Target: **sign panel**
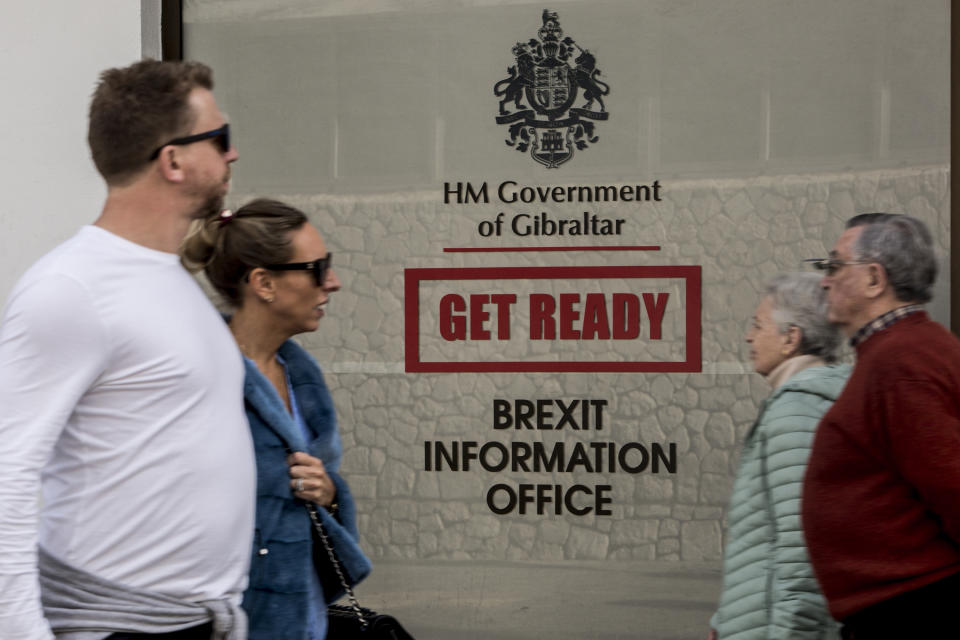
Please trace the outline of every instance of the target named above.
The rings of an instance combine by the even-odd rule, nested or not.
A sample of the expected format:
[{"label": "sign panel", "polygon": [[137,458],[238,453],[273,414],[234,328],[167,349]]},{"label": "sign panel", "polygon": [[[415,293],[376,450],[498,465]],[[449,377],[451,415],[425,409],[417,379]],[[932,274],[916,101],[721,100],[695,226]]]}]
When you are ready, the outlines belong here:
[{"label": "sign panel", "polygon": [[[942,0],[770,2],[766,0],[653,0],[567,1],[550,6],[514,0],[471,2],[360,0],[353,2],[195,0],[184,5],[185,54],[214,66],[218,97],[239,142],[231,204],[267,194],[302,208],[324,236],[343,287],[332,296],[319,331],[298,337],[323,368],[337,408],[344,449],[343,471],[357,500],[362,548],[373,558],[374,572],[357,590],[363,604],[397,615],[417,638],[704,639],[719,590],[726,506],[742,440],[771,388],[752,370],[743,336],[768,279],[826,254],[850,216],[867,211],[909,212],[930,224],[944,258],[949,254],[949,6]],[[943,279],[931,308],[936,319],[947,320],[949,286]]]},{"label": "sign panel", "polygon": [[700,370],[700,267],[540,267],[448,269],[407,269],[406,276],[406,370],[410,372],[667,372],[695,372]]}]

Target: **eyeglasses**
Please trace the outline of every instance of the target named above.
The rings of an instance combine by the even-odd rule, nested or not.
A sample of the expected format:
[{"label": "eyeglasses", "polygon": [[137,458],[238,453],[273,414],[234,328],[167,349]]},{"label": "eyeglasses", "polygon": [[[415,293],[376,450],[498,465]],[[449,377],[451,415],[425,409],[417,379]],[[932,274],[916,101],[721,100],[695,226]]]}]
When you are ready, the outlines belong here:
[{"label": "eyeglasses", "polygon": [[212,139],[216,143],[223,153],[227,153],[231,147],[229,122],[220,128],[183,137],[173,139],[160,146],[150,155],[149,160],[152,161],[156,159],[164,147],[172,145],[187,145],[196,142],[208,139]]},{"label": "eyeglasses", "polygon": [[308,262],[289,263],[268,265],[264,265],[262,268],[275,271],[306,270],[311,271],[314,277],[316,286],[322,287],[326,281],[327,273],[332,264],[332,253],[328,252],[327,256],[323,258]]},{"label": "eyeglasses", "polygon": [[844,261],[831,258],[813,258],[809,259],[805,259],[804,262],[812,264],[816,269],[825,271],[827,276],[833,276],[842,266],[853,265],[871,264],[873,261]]}]

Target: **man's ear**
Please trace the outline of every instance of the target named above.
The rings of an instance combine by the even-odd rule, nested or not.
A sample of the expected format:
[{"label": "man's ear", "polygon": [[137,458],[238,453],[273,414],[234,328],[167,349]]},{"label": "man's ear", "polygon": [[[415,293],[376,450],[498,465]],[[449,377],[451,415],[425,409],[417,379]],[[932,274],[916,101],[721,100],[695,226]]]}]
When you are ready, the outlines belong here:
[{"label": "man's ear", "polygon": [[163,176],[167,181],[175,183],[181,183],[185,178],[185,174],[178,151],[178,147],[172,145],[168,145],[162,149],[156,161],[159,165],[160,171]]},{"label": "man's ear", "polygon": [[865,294],[869,298],[876,298],[882,295],[887,289],[889,282],[885,269],[878,263],[871,263],[866,265],[866,276],[867,280]]},{"label": "man's ear", "polygon": [[792,324],[787,331],[783,335],[785,339],[782,348],[782,354],[790,356],[795,355],[799,352],[800,345],[802,340],[802,330],[798,327]]},{"label": "man's ear", "polygon": [[273,301],[276,293],[276,283],[274,275],[266,269],[258,267],[253,269],[249,274],[249,288],[256,298],[262,302],[269,303]]}]

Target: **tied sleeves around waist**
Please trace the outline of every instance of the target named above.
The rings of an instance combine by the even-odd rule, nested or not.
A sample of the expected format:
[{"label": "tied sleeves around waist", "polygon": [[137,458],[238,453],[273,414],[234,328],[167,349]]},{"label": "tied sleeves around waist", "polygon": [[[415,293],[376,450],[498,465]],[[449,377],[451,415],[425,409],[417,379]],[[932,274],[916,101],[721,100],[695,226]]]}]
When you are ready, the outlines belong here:
[{"label": "tied sleeves around waist", "polygon": [[116,632],[152,633],[156,634],[172,632],[198,626],[212,620],[214,629],[213,640],[247,640],[246,615],[238,605],[225,599],[192,602],[115,583],[96,576],[67,564],[40,548],[38,561],[42,602],[46,618],[58,640],[101,640]]}]

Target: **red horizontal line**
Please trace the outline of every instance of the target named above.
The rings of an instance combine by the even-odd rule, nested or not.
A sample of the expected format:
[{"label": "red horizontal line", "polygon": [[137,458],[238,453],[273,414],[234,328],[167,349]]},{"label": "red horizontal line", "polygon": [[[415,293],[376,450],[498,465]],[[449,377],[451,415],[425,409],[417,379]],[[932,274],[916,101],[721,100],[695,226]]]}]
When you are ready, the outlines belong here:
[{"label": "red horizontal line", "polygon": [[654,245],[626,246],[622,245],[613,245],[609,246],[547,246],[525,247],[464,247],[444,248],[442,252],[484,252],[488,253],[501,252],[531,252],[574,251],[658,251],[662,247]]}]

